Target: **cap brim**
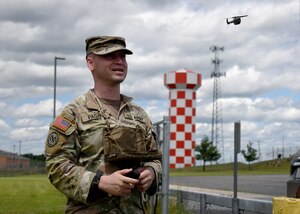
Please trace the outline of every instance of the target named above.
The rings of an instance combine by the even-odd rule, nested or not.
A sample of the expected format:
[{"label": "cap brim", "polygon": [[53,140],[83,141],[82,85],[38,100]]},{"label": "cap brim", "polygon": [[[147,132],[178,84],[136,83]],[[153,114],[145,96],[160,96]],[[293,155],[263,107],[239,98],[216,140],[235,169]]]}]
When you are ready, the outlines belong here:
[{"label": "cap brim", "polygon": [[101,48],[94,50],[91,51],[91,53],[93,53],[97,55],[104,55],[117,51],[122,51],[126,54],[130,55],[134,53],[130,50],[126,48],[122,47],[112,46],[114,47],[109,47]]}]

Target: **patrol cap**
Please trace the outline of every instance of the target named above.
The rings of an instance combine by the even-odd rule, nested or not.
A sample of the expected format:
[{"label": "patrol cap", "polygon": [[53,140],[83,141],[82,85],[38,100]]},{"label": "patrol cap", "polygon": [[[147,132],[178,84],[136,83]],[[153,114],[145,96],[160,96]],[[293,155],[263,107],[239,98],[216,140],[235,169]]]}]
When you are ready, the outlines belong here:
[{"label": "patrol cap", "polygon": [[86,44],[86,56],[91,53],[93,53],[97,55],[103,55],[111,53],[117,51],[121,50],[124,51],[125,54],[132,54],[134,53],[130,50],[126,48],[126,43],[124,38],[123,37],[111,36],[96,36],[88,38],[85,40]]}]

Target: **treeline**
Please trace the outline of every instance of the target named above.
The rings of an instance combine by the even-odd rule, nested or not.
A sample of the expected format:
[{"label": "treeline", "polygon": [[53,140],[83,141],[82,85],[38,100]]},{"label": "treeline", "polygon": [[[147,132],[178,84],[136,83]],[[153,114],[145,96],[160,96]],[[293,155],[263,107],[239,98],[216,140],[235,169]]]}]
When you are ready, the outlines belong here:
[{"label": "treeline", "polygon": [[45,162],[46,159],[44,155],[43,154],[39,155],[35,155],[31,153],[27,153],[29,154],[25,154],[21,156],[28,158],[33,161],[36,162]]},{"label": "treeline", "polygon": [[39,155],[35,155],[31,153],[26,154],[22,155],[22,156],[30,159],[30,169],[37,172],[41,172],[39,173],[45,172],[45,166],[46,162],[45,164],[46,159],[44,155],[43,154]]}]

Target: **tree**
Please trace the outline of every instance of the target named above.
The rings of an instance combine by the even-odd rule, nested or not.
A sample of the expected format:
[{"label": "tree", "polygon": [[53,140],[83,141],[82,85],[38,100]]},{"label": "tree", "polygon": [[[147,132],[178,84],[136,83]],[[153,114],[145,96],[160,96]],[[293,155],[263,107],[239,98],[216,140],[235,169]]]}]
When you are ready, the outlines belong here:
[{"label": "tree", "polygon": [[203,171],[205,171],[205,163],[208,161],[217,161],[221,156],[221,155],[218,151],[216,145],[215,147],[211,141],[210,142],[207,136],[204,136],[204,137],[202,140],[200,145],[196,145],[195,150],[196,156],[195,154],[195,159],[198,160],[203,160]]},{"label": "tree", "polygon": [[45,162],[45,158],[46,159],[44,155],[43,154],[39,155],[35,155],[31,153],[27,153],[22,155],[22,156],[26,157],[34,161],[36,161]]},{"label": "tree", "polygon": [[241,151],[241,152],[243,155],[245,159],[248,163],[249,169],[251,169],[250,164],[250,162],[254,161],[258,159],[257,154],[257,150],[251,146],[254,144],[250,142],[247,145],[247,152],[244,150]]}]

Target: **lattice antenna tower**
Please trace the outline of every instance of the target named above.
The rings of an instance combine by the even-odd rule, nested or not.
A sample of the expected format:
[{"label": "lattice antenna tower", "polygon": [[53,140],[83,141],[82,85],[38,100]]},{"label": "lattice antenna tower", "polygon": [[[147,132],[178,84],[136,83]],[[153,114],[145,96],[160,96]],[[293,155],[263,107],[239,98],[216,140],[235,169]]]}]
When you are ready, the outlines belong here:
[{"label": "lattice antenna tower", "polygon": [[225,76],[226,75],[225,71],[224,73],[220,72],[219,68],[222,61],[222,60],[219,59],[219,53],[220,51],[224,51],[224,47],[212,46],[211,45],[210,49],[214,54],[214,59],[212,59],[212,64],[214,64],[214,69],[212,73],[211,74],[211,78],[213,78],[213,96],[212,119],[211,140],[212,142],[217,148],[219,150],[221,145],[221,147],[223,160],[224,163],[224,152],[223,133],[223,127],[222,110],[222,106],[220,98],[221,98],[221,85],[220,78],[221,76]]}]

